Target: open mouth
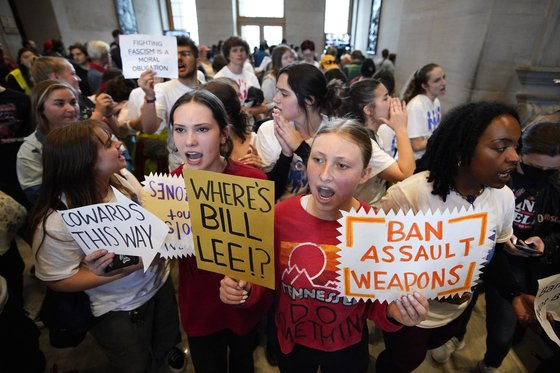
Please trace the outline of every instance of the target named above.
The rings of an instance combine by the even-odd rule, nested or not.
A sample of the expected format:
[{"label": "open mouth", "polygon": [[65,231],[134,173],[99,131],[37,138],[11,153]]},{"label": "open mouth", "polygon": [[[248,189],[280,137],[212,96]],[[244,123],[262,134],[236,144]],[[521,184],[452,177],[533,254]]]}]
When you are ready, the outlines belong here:
[{"label": "open mouth", "polygon": [[509,180],[511,176],[511,174],[513,170],[513,168],[506,170],[498,173],[498,176],[502,179]]},{"label": "open mouth", "polygon": [[191,165],[195,165],[200,163],[202,158],[202,154],[203,153],[190,151],[185,153],[187,163]]},{"label": "open mouth", "polygon": [[335,193],[333,189],[327,187],[323,187],[319,186],[318,188],[317,186],[317,190],[319,198],[323,201],[327,201],[331,199],[334,195]]}]

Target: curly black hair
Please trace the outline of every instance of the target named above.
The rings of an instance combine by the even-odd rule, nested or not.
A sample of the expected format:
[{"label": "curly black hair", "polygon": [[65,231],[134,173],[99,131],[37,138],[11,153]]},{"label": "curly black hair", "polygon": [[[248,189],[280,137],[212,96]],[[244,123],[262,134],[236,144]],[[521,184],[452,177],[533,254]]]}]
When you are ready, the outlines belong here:
[{"label": "curly black hair", "polygon": [[455,180],[460,164],[469,165],[472,159],[478,140],[489,125],[495,118],[505,115],[513,116],[519,123],[519,115],[513,107],[501,103],[484,101],[465,104],[458,106],[445,115],[439,125],[428,140],[426,151],[424,155],[419,161],[417,171],[429,170],[428,182],[433,182],[432,194],[440,196],[444,202],[448,194],[455,186]]}]

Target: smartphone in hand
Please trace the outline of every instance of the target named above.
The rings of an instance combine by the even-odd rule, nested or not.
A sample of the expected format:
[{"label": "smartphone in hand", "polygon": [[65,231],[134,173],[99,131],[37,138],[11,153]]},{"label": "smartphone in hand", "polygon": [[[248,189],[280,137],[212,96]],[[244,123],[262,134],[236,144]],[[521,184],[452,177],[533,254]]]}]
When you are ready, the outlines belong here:
[{"label": "smartphone in hand", "polygon": [[116,269],[123,268],[129,266],[134,265],[139,263],[139,257],[137,256],[125,255],[120,254],[116,254],[111,263],[105,268],[104,272],[107,273],[112,271]]},{"label": "smartphone in hand", "polygon": [[528,244],[518,239],[517,243],[514,244],[515,248],[523,252],[532,256],[539,256],[543,254],[538,250],[537,250],[535,245],[533,244]]}]

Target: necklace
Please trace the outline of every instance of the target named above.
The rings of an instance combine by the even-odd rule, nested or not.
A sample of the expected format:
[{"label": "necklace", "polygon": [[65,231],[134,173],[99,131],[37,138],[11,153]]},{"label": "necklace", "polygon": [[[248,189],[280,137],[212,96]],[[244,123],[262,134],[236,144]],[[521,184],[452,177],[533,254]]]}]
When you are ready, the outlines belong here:
[{"label": "necklace", "polygon": [[483,185],[478,192],[474,194],[470,194],[466,195],[459,191],[458,189],[454,188],[452,189],[458,194],[470,204],[473,205],[475,200],[479,196],[484,192],[485,188]]}]

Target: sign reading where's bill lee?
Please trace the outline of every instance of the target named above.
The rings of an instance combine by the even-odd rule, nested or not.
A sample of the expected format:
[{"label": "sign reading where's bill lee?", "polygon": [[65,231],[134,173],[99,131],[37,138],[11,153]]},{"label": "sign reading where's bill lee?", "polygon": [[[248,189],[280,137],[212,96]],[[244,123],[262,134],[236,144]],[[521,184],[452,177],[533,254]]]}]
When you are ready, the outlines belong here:
[{"label": "sign reading where's bill lee?", "polygon": [[183,175],[188,196],[195,253],[198,268],[227,275],[238,280],[243,280],[273,289],[275,285],[274,278],[274,184],[270,181],[229,175],[220,173],[183,168]]},{"label": "sign reading where's bill lee?", "polygon": [[174,37],[134,34],[132,35],[120,35],[119,40],[121,53],[121,57],[123,64],[123,75],[128,79],[132,79],[139,78],[142,72],[149,70],[154,71],[158,77],[174,79],[178,77],[177,50],[177,39]]}]

